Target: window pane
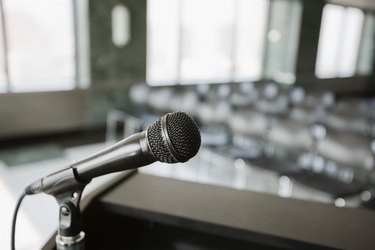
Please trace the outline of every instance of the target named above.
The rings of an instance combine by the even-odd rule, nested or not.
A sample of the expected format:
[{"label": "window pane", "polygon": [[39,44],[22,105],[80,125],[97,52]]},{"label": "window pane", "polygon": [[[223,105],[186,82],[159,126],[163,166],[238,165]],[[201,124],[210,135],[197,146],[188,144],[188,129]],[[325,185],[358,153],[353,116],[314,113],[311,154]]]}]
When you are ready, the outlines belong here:
[{"label": "window pane", "polygon": [[278,0],[276,1],[271,1],[269,20],[267,35],[267,50],[266,52],[264,73],[266,78],[275,80],[282,83],[291,84],[295,82],[295,72],[301,23],[302,12],[303,8],[301,1]]},{"label": "window pane", "polygon": [[[5,92],[6,92],[6,85],[7,87],[6,78],[5,61],[4,46],[3,27],[2,19],[0,15],[0,93]],[[0,14],[1,16],[1,12]]]},{"label": "window pane", "polygon": [[361,44],[359,54],[357,69],[359,75],[369,75],[372,73],[374,56],[374,49],[375,27],[375,16],[372,14],[367,14],[364,21],[364,27],[363,31]]},{"label": "window pane", "polygon": [[254,0],[250,1],[246,0],[239,0],[237,8],[236,26],[235,49],[235,80],[238,81],[257,80],[261,77],[263,53],[264,42],[267,23],[269,0]]},{"label": "window pane", "polygon": [[9,74],[12,91],[35,91],[56,90],[71,89],[75,87],[75,52],[73,22],[73,14],[72,1],[64,0],[4,0],[6,23],[7,30]]},{"label": "window pane", "polygon": [[344,24],[343,34],[341,38],[342,43],[339,54],[339,69],[338,75],[341,77],[346,77],[353,76],[355,73],[360,41],[361,39],[362,28],[364,15],[360,9],[352,8],[347,8],[345,15]]},{"label": "window pane", "polygon": [[316,75],[321,78],[335,77],[337,74],[337,64],[338,50],[340,42],[341,25],[344,17],[344,7],[339,6],[335,5],[326,5],[323,10],[322,20],[321,25],[321,29],[319,39],[316,67]]},{"label": "window pane", "polygon": [[147,81],[150,85],[173,84],[177,82],[178,62],[178,6],[179,0],[148,0],[147,35]]},{"label": "window pane", "polygon": [[361,37],[364,14],[361,10],[354,8],[345,8],[340,6],[327,4],[324,8],[323,12],[316,66],[316,74],[318,78],[346,77],[353,76],[356,72],[357,59]]},{"label": "window pane", "polygon": [[223,0],[219,1],[213,0],[182,0],[182,37],[181,72],[180,79],[182,83],[217,82],[225,82],[231,80],[232,73],[233,35],[234,7],[234,0]]}]

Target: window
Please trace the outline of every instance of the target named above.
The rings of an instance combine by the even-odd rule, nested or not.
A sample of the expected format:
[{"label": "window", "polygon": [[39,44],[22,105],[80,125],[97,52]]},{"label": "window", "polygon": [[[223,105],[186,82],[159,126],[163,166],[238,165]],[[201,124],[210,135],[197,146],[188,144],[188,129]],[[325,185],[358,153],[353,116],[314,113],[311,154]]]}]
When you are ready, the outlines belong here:
[{"label": "window", "polygon": [[256,80],[261,78],[263,55],[263,49],[268,13],[269,0],[224,0],[220,1],[210,0],[148,0],[148,19],[147,82],[152,85],[183,84]]},{"label": "window", "polygon": [[237,10],[235,31],[235,59],[234,63],[235,81],[244,81],[260,79],[262,74],[262,65],[265,43],[265,37],[267,25],[268,9],[269,2],[262,0],[242,0],[238,1]]},{"label": "window", "polygon": [[180,75],[180,79],[181,83],[208,82],[206,81],[217,82],[225,82],[230,81],[231,77],[232,57],[233,28],[234,14],[234,0],[223,0],[219,1],[213,0],[182,0],[181,13],[181,26],[182,31],[181,44],[182,50],[181,54]]},{"label": "window", "polygon": [[295,82],[295,73],[301,22],[303,6],[301,1],[278,0],[276,1],[271,1],[269,20],[266,44],[267,42],[267,47],[264,65],[264,77],[267,79],[271,79],[284,84],[291,84]]},{"label": "window", "polygon": [[[4,26],[2,15],[1,16],[2,10],[0,13],[0,93],[5,92],[7,89],[7,84],[6,75],[7,77],[6,70],[5,51],[5,46],[3,32],[3,24]],[[4,9],[3,8],[1,1],[0,2],[0,10]]]},{"label": "window", "polygon": [[[369,37],[373,35],[374,26],[371,19],[366,19],[368,24],[364,27],[364,13],[359,9],[339,6],[337,5],[327,4],[324,8],[323,12],[318,50],[316,66],[316,74],[318,78],[349,77],[356,75],[357,73],[359,59],[361,59],[360,69],[366,72],[366,68],[370,62],[363,53],[360,58],[360,47],[372,47],[373,39]],[[361,39],[364,35],[367,37],[365,43],[361,46]],[[372,54],[370,60],[372,62]]]},{"label": "window", "polygon": [[375,26],[375,18],[373,14],[366,14],[365,16],[363,28],[362,38],[358,58],[357,71],[358,75],[366,76],[371,74],[373,69],[374,52]]},{"label": "window", "polygon": [[[73,1],[61,0],[1,0],[3,8],[1,13],[4,21],[1,32],[0,51],[1,56],[0,67],[0,89],[4,90],[4,86],[9,86],[9,91],[14,92],[46,91],[53,90],[66,90],[75,88],[76,84],[75,45],[73,8]],[[8,69],[8,75],[4,74],[5,63]],[[4,40],[7,46],[4,48]],[[6,48],[6,59],[4,54]]]},{"label": "window", "polygon": [[178,75],[178,63],[179,41],[179,24],[178,22],[179,0],[148,0],[147,7],[148,5],[147,30],[147,81],[155,85],[166,84],[173,84],[177,81]]}]

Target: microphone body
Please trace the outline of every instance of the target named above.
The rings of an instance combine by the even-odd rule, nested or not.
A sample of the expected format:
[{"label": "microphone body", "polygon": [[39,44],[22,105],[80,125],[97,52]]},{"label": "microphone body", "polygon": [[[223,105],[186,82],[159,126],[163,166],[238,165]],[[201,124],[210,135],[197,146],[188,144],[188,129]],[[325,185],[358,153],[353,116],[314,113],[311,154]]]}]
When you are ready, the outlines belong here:
[{"label": "microphone body", "polygon": [[85,182],[91,180],[92,178],[110,173],[137,168],[148,165],[156,161],[156,159],[153,155],[149,147],[146,135],[146,131],[138,133],[131,136],[100,152],[71,165],[77,172],[79,180]]},{"label": "microphone body", "polygon": [[63,191],[72,186],[82,184],[86,184],[91,181],[92,178],[110,173],[133,169],[148,165],[158,160],[153,155],[149,147],[145,131],[133,135],[123,140],[104,150],[75,163],[64,169],[49,175],[35,182],[26,188],[26,194],[34,194],[42,192],[49,194],[57,194],[61,191]]},{"label": "microphone body", "polygon": [[56,196],[76,186],[85,185],[90,182],[92,178],[110,173],[127,170],[134,169],[148,165],[156,161],[170,163],[185,162],[197,154],[201,142],[200,133],[198,127],[192,118],[185,113],[181,112],[173,112],[165,115],[153,124],[145,131],[133,135],[98,153],[72,164],[66,168],[57,172],[51,174],[33,183],[26,188],[25,193],[29,195],[42,192]]}]

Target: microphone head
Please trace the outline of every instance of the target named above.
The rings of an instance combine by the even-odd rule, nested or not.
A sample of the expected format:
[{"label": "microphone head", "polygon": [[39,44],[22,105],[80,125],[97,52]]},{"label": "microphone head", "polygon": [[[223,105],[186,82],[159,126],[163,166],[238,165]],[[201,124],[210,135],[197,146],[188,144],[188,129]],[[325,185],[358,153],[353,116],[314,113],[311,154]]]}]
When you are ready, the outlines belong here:
[{"label": "microphone head", "polygon": [[173,112],[165,115],[160,118],[147,129],[147,140],[152,153],[157,160],[161,162],[172,163],[185,162],[196,155],[201,145],[201,137],[199,129],[194,120],[187,114],[183,112]]}]

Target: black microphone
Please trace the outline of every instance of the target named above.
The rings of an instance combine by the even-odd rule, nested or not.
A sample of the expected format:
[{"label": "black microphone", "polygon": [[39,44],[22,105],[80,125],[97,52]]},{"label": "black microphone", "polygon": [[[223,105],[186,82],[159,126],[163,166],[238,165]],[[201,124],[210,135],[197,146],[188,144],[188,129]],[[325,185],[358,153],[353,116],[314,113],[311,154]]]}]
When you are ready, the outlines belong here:
[{"label": "black microphone", "polygon": [[72,187],[72,186],[86,184],[91,181],[92,178],[110,173],[143,167],[156,161],[171,163],[185,162],[196,155],[200,147],[201,142],[201,138],[198,126],[190,116],[183,112],[175,112],[164,115],[146,129],[148,130],[133,135],[100,152],[73,164],[62,170],[51,174],[33,183],[26,188],[25,193],[29,195],[43,192],[48,194],[57,195]]}]

